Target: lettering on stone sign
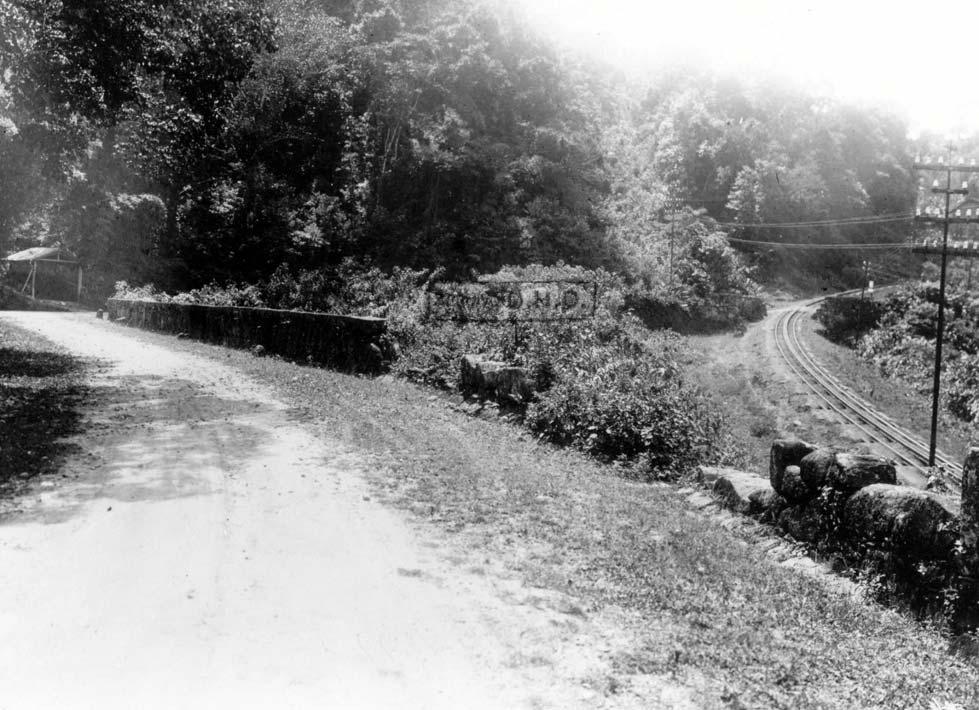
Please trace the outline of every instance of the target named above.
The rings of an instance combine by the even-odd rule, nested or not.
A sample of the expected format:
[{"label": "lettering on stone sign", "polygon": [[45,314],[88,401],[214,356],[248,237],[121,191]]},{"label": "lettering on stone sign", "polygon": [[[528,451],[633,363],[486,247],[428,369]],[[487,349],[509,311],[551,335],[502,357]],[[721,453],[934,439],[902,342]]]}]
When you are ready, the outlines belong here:
[{"label": "lettering on stone sign", "polygon": [[427,295],[427,316],[433,320],[445,320],[485,322],[575,320],[592,317],[596,308],[596,285],[592,282],[570,281],[518,281],[462,284],[442,283],[433,285]]}]

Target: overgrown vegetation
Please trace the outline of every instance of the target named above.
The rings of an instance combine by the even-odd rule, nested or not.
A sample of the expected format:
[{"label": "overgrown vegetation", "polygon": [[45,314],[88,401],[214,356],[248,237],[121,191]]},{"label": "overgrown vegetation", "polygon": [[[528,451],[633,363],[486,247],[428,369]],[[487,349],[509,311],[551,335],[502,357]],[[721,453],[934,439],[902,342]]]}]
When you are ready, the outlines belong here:
[{"label": "overgrown vegetation", "polygon": [[823,333],[829,340],[853,348],[861,338],[879,325],[883,309],[879,301],[857,297],[838,296],[824,300],[818,307],[814,316],[823,327]]},{"label": "overgrown vegetation", "polygon": [[[458,387],[461,357],[475,353],[523,367],[534,383],[537,394],[527,407],[518,407],[528,427],[543,439],[577,447],[600,458],[629,464],[643,477],[671,477],[707,461],[731,463],[741,454],[709,394],[686,382],[677,361],[680,340],[674,334],[650,334],[636,318],[624,310],[624,280],[608,272],[561,265],[510,267],[478,278],[483,283],[564,279],[596,282],[599,303],[594,318],[585,321],[498,323],[460,323],[427,319],[424,306],[425,288],[438,273],[397,268],[391,276],[346,261],[334,274],[307,272],[291,278],[283,268],[267,281],[253,286],[209,287],[171,296],[150,287],[131,287],[123,281],[118,284],[117,297],[217,305],[285,307],[387,317],[398,356],[391,368],[404,378],[446,389]],[[697,283],[706,294],[716,287],[706,276]]]},{"label": "overgrown vegetation", "polygon": [[[863,357],[875,364],[883,375],[900,379],[922,393],[931,392],[939,297],[939,285],[929,282],[919,282],[903,288],[879,302],[834,299],[826,302],[817,314],[828,337],[856,348]],[[979,301],[961,291],[950,289],[945,295],[946,325],[943,358],[944,375],[941,394],[943,403],[956,417],[973,422],[979,415]]]}]

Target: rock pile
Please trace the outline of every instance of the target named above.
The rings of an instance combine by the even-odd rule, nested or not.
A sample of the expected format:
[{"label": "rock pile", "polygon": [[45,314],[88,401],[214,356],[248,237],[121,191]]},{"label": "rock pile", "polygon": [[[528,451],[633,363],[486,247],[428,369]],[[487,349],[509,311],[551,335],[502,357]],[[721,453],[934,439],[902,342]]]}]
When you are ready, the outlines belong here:
[{"label": "rock pile", "polygon": [[478,355],[464,355],[460,364],[460,389],[464,395],[474,395],[495,400],[502,403],[523,404],[530,400],[534,390],[525,369],[505,362],[490,360]]},{"label": "rock pile", "polygon": [[869,549],[906,558],[950,560],[953,554],[957,528],[956,517],[936,495],[910,487],[897,485],[896,470],[892,461],[880,457],[813,447],[803,441],[785,439],[774,441],[770,461],[770,480],[774,490],[785,503],[777,515],[779,527],[801,541],[816,542],[827,537],[854,550]]}]

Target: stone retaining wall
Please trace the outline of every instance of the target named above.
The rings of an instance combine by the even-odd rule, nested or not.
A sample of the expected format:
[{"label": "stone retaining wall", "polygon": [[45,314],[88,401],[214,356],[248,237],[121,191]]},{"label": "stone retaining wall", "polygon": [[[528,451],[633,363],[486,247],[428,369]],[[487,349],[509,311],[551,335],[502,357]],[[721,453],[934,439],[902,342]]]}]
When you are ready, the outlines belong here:
[{"label": "stone retaining wall", "polygon": [[237,348],[261,347],[264,353],[277,354],[292,360],[315,363],[353,372],[379,372],[389,360],[386,343],[386,323],[384,319],[269,309],[215,306],[115,299],[106,301],[109,319],[147,330],[184,335],[197,340]]},{"label": "stone retaining wall", "polygon": [[979,448],[971,451],[966,463],[960,516],[957,501],[922,490],[897,484],[894,463],[883,458],[819,448],[800,440],[784,439],[773,442],[768,477],[725,469],[702,468],[701,476],[730,508],[755,516],[778,527],[784,533],[850,568],[864,568],[881,575],[890,591],[920,610],[938,612],[949,599],[958,599],[953,626],[960,630],[979,626],[979,531]]}]

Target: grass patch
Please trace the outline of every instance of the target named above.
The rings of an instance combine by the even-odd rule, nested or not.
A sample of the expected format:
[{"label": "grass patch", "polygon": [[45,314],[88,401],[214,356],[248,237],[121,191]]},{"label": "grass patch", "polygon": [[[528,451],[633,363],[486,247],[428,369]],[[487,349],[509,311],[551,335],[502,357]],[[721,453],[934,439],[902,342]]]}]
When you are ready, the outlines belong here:
[{"label": "grass patch", "polygon": [[25,481],[40,475],[57,473],[66,458],[75,448],[62,440],[82,430],[79,407],[88,393],[83,381],[84,365],[81,361],[36,335],[0,321],[0,483],[6,493],[15,492]]},{"label": "grass patch", "polygon": [[742,533],[729,532],[714,520],[692,513],[672,487],[622,479],[616,466],[600,464],[579,453],[541,445],[519,428],[496,421],[484,421],[455,412],[451,398],[390,378],[364,379],[166,338],[168,346],[211,355],[275,386],[281,398],[293,406],[293,415],[321,433],[372,454],[377,465],[371,475],[378,495],[455,537],[470,567],[493,558],[519,573],[527,583],[575,595],[584,615],[607,607],[621,609],[638,641],[631,650],[615,655],[616,687],[623,688],[644,674],[667,674],[694,689],[699,707],[806,708],[917,708],[975,706],[979,703],[979,669],[947,651],[947,641],[938,629],[926,627],[894,612],[840,596],[821,583],[771,563]]},{"label": "grass patch", "polygon": [[709,391],[728,423],[731,436],[743,453],[732,465],[767,476],[772,440],[789,435],[826,444],[837,442],[843,444],[838,423],[815,415],[808,398],[798,387],[770,351],[763,328],[754,327],[744,335],[691,336],[687,340],[688,345],[681,363],[686,374],[698,386]]}]

